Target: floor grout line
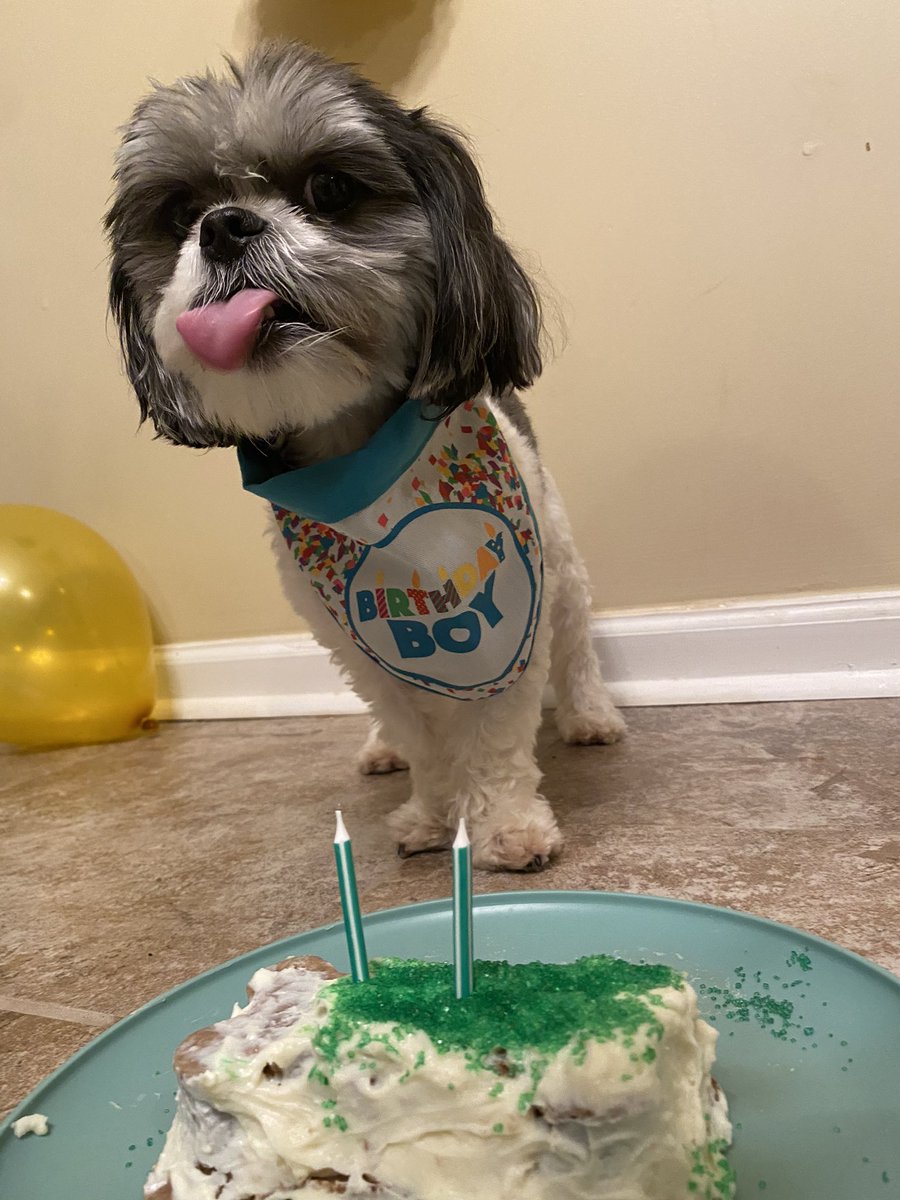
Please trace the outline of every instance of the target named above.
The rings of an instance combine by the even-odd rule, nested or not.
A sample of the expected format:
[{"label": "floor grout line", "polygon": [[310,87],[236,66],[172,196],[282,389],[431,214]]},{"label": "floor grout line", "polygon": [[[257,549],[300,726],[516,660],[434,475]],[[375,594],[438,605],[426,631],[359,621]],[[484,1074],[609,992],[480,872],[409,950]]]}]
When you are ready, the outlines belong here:
[{"label": "floor grout line", "polygon": [[0,1012],[7,1012],[46,1018],[93,1027],[105,1027],[110,1025],[117,1019],[111,1014],[85,1009],[36,1001],[0,994]]}]

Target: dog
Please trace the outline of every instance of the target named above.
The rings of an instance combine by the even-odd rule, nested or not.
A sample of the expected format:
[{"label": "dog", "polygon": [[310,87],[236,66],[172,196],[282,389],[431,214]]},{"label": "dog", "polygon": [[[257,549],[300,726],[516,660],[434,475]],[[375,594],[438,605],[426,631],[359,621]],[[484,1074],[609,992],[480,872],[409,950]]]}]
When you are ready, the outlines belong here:
[{"label": "dog", "polygon": [[[122,132],[106,226],[111,244],[110,300],[129,377],[142,411],[164,440],[189,447],[238,447],[246,486],[272,500],[275,548],[287,597],[371,708],[372,726],[358,762],[363,773],[411,770],[411,796],[388,819],[402,855],[449,848],[461,817],[467,821],[476,868],[539,871],[562,846],[561,833],[540,787],[534,747],[547,677],[555,688],[559,734],[569,744],[612,743],[625,727],[607,692],[590,642],[590,585],[557,488],[539,458],[534,433],[518,395],[541,373],[541,315],[537,291],[496,229],[475,163],[460,135],[422,109],[408,110],[359,75],[299,43],[262,45],[220,77],[211,73],[152,88]],[[388,540],[359,533],[380,503],[371,483],[396,449],[396,477],[415,485]],[[321,478],[330,498],[296,513],[276,484]],[[406,540],[412,586],[387,587],[384,571],[402,569],[385,555]],[[477,671],[463,654],[478,640],[493,659]],[[356,502],[350,529],[320,510]],[[419,450],[414,462],[395,448],[412,436]],[[516,493],[508,498],[492,489],[501,475]],[[433,486],[460,503],[456,510],[428,490]],[[427,487],[414,469],[417,461],[435,477]],[[340,556],[354,569],[334,582]],[[452,522],[465,523],[466,547]],[[501,606],[517,609],[503,625]]]}]

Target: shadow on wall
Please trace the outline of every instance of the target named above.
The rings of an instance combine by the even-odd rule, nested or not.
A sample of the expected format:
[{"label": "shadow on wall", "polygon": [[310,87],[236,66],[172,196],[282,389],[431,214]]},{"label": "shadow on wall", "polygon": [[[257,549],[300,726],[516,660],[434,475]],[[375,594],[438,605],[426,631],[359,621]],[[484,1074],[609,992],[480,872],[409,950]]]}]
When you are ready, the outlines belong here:
[{"label": "shadow on wall", "polygon": [[366,76],[387,90],[397,90],[410,75],[414,66],[422,59],[449,11],[451,0],[256,0],[250,11],[250,40],[256,42],[265,39],[299,39],[308,43],[339,61],[356,64]]}]

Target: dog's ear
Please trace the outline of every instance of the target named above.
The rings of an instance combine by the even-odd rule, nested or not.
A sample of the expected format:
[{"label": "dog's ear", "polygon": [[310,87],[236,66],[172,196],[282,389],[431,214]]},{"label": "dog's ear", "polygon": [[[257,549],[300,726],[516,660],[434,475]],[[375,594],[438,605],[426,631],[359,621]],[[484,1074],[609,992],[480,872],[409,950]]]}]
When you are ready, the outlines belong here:
[{"label": "dog's ear", "polygon": [[403,157],[430,225],[434,251],[434,303],[423,332],[421,354],[409,393],[427,405],[447,412],[488,386],[496,396],[512,388],[527,388],[541,372],[541,309],[535,288],[496,230],[476,165],[457,134],[419,111],[408,114],[413,132]]},{"label": "dog's ear", "polygon": [[114,251],[110,271],[109,306],[116,323],[127,374],[139,402],[142,422],[150,417],[158,435],[175,444],[198,448],[235,445],[235,439],[224,431],[190,415],[198,410],[198,401],[189,402],[187,395],[191,385],[167,371],[161,361],[145,323],[134,287],[119,254]]}]

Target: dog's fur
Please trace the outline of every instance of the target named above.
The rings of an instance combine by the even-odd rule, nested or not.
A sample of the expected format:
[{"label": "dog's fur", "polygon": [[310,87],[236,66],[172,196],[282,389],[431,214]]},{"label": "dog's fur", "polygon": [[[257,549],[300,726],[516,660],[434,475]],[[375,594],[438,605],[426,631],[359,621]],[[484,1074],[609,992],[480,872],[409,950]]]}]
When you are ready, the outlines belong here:
[{"label": "dog's fur", "polygon": [[[263,46],[222,79],[209,74],[156,88],[138,105],[118,151],[115,196],[106,220],[112,247],[110,298],[130,378],[144,416],[173,444],[229,447],[242,438],[265,439],[291,468],[356,451],[408,396],[436,415],[476,396],[486,397],[520,467],[542,532],[545,562],[544,604],[529,670],[509,691],[467,703],[423,692],[380,669],[337,629],[274,534],[287,596],[373,708],[373,728],[359,760],[364,773],[411,768],[412,797],[389,818],[402,853],[448,847],[460,816],[469,822],[476,866],[531,870],[543,866],[562,843],[551,809],[540,793],[534,746],[547,674],[556,688],[559,731],[568,743],[614,742],[625,727],[604,689],[589,633],[590,590],[558,492],[538,458],[532,429],[514,390],[528,387],[540,371],[540,311],[534,287],[495,230],[476,167],[459,137],[423,111],[407,111],[349,70],[298,44]],[[183,310],[226,298],[244,286],[271,289],[290,307],[288,318],[266,328],[246,366],[226,374],[204,370],[177,333],[174,321]],[[198,242],[201,217],[228,203],[250,210],[270,223],[233,263],[207,262]],[[353,203],[331,217],[317,211],[309,180],[320,171],[339,172],[353,181]]]}]

